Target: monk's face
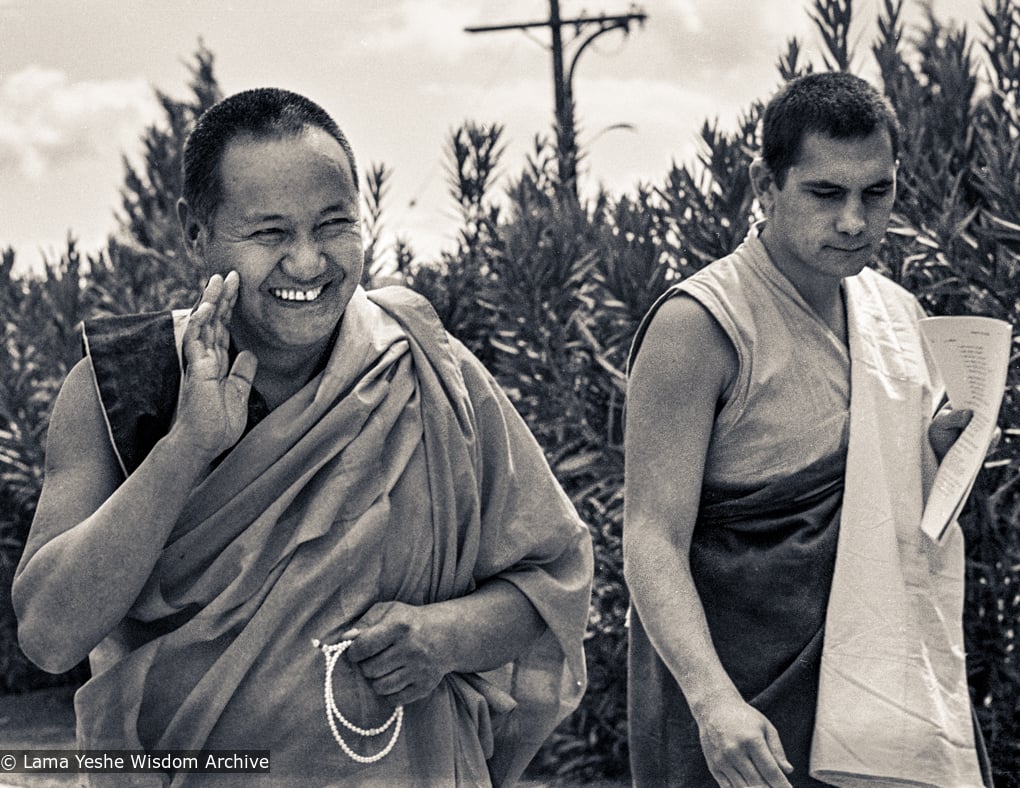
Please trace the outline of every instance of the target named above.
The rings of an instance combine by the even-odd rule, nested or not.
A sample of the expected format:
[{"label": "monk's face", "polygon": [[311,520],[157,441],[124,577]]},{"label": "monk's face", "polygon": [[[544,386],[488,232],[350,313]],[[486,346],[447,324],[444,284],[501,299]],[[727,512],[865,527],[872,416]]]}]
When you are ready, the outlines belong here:
[{"label": "monk's face", "polygon": [[231,333],[239,349],[319,352],[328,341],[360,280],[364,260],[359,214],[359,198],[348,158],[337,140],[318,128],[309,128],[300,134],[276,139],[235,138],[226,148],[219,171],[221,200],[208,227],[202,229],[198,249],[211,273],[236,270],[240,277],[239,292],[231,323]]},{"label": "monk's face", "polygon": [[836,139],[816,132],[805,135],[798,160],[790,167],[781,189],[766,170],[759,170],[756,179],[756,189],[767,220],[762,239],[776,265],[796,284],[807,278],[839,279],[859,273],[876,253],[886,231],[895,195],[896,165],[888,132],[883,129],[863,138]]}]

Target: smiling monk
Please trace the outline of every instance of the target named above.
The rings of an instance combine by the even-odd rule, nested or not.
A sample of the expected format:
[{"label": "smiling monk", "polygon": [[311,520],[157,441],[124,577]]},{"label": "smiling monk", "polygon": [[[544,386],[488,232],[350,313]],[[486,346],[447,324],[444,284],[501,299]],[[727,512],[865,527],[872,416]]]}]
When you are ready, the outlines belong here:
[{"label": "smiling monk", "polygon": [[[179,217],[189,252],[209,280],[197,309],[94,320],[84,326],[85,357],[68,375],[52,411],[43,493],[13,588],[22,648],[40,667],[62,672],[89,655],[93,676],[76,694],[78,747],[83,749],[270,750],[271,774],[216,775],[217,785],[484,785],[513,783],[552,728],[578,703],[586,683],[582,648],[592,573],[590,538],[522,420],[481,364],[443,328],[425,300],[400,287],[366,293],[360,286],[363,260],[356,161],[342,132],[319,106],[286,90],[260,89],[231,96],[202,115],[186,147]],[[133,784],[188,784],[201,774],[133,775]]]}]

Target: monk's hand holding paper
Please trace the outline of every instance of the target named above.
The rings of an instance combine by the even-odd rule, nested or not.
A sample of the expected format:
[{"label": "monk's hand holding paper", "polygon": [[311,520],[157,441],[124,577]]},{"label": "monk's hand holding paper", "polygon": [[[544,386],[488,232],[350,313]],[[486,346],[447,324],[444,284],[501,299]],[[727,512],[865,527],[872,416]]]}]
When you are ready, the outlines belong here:
[{"label": "monk's hand holding paper", "polygon": [[941,462],[952,446],[969,423],[973,415],[972,411],[968,409],[959,409],[955,410],[945,406],[936,413],[928,429],[928,438],[937,459]]},{"label": "monk's hand holding paper", "polygon": [[793,769],[786,757],[777,731],[768,719],[754,708],[738,697],[731,701],[714,701],[707,712],[697,717],[701,744],[710,771],[720,786],[768,786],[772,788],[790,788],[791,784],[786,777]]},{"label": "monk's hand holding paper", "polygon": [[248,398],[257,366],[256,356],[248,351],[239,353],[231,367],[229,359],[229,323],[238,292],[239,276],[232,270],[225,278],[217,273],[211,277],[203,293],[201,302],[191,315],[183,339],[183,350],[187,363],[174,428],[201,454],[207,455],[211,460],[234,445],[239,439],[246,423]]},{"label": "monk's hand holding paper", "polygon": [[444,646],[446,635],[429,611],[436,606],[417,606],[393,601],[375,603],[353,627],[341,636],[354,641],[344,654],[360,672],[380,698],[393,707],[404,705],[429,696],[450,670]]}]

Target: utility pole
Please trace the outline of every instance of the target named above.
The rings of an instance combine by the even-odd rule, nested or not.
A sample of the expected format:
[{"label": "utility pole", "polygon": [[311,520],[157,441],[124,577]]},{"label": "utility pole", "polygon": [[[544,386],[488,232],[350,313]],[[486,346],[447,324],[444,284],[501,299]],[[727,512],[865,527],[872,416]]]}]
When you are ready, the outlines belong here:
[{"label": "utility pole", "polygon": [[[586,47],[599,36],[613,30],[622,30],[626,36],[629,32],[631,23],[635,21],[643,25],[648,16],[641,9],[632,5],[629,13],[616,15],[582,16],[570,19],[561,19],[559,0],[549,0],[550,12],[548,20],[464,28],[467,33],[481,33],[514,30],[522,31],[534,28],[549,28],[551,33],[551,44],[557,140],[557,152],[560,181],[576,195],[577,146],[574,125],[573,78],[579,57]],[[576,43],[568,68],[564,69],[564,59],[565,49]],[[564,45],[562,28],[572,26],[575,34]]]}]

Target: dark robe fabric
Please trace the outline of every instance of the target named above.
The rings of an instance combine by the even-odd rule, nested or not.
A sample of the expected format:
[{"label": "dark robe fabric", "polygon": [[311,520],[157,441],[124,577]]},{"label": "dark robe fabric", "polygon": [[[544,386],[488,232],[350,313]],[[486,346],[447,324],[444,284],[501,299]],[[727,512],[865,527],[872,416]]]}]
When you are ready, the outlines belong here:
[{"label": "dark robe fabric", "polygon": [[[268,749],[272,763],[270,775],[134,775],[133,785],[505,785],[515,781],[552,728],[579,703],[586,681],[582,646],[592,577],[591,540],[524,423],[479,361],[445,331],[425,300],[402,288],[366,293],[359,289],[345,312],[332,354],[321,372],[294,396],[270,412],[249,414],[249,430],[192,493],[149,580],[124,622],[92,652],[93,678],[77,692],[78,747],[90,749]],[[449,674],[431,696],[408,706],[394,750],[374,764],[355,763],[342,752],[328,727],[324,699],[325,660],[311,640],[332,643],[376,602],[394,600],[418,606],[462,596],[494,577],[512,583],[529,599],[546,623],[546,632],[518,660],[483,674]],[[171,423],[180,377],[180,341],[186,314],[105,320],[85,325],[86,342],[111,435],[127,474],[137,467]],[[342,657],[333,672],[333,695],[340,710],[363,728],[378,726],[391,712]],[[365,756],[380,750],[386,741],[345,733],[350,746]]]}]

